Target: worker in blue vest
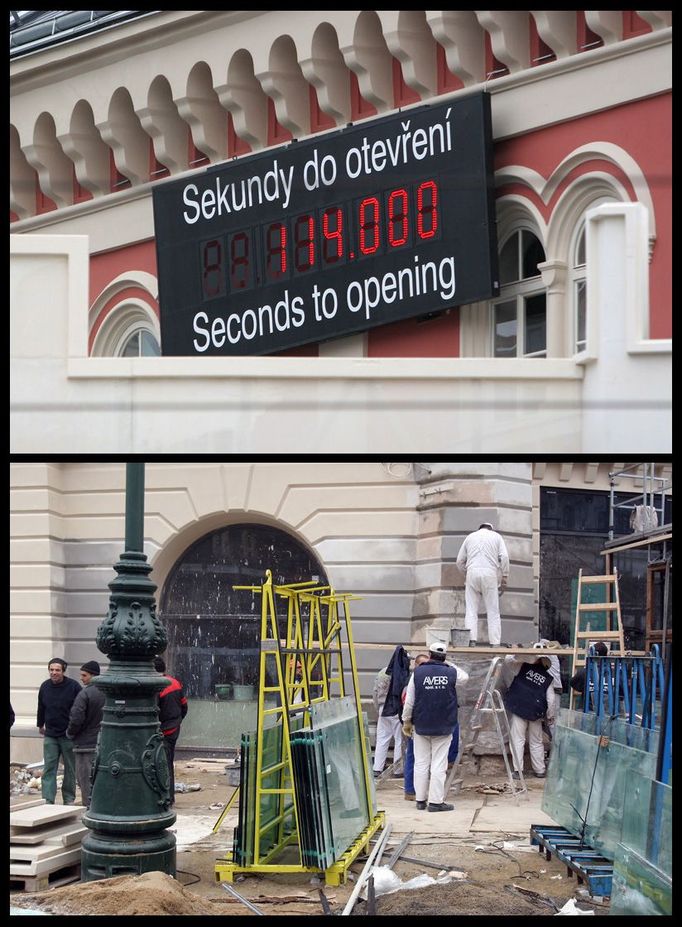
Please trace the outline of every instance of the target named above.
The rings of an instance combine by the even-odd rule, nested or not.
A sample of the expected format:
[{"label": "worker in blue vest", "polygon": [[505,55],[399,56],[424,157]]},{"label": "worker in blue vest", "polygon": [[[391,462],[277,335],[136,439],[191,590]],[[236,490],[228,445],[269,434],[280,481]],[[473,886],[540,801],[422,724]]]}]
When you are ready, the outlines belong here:
[{"label": "worker in blue vest", "polygon": [[512,753],[514,767],[513,778],[518,780],[523,767],[525,743],[528,735],[531,764],[536,778],[544,778],[546,774],[542,722],[544,718],[551,723],[555,715],[556,697],[553,687],[553,678],[550,672],[551,662],[549,656],[540,656],[534,660],[522,655],[507,655],[504,662],[512,665],[515,676],[503,699],[509,718]]},{"label": "worker in blue vest", "polygon": [[453,729],[457,721],[458,704],[456,688],[458,681],[465,682],[468,677],[467,673],[446,662],[447,644],[437,641],[429,646],[429,660],[416,667],[408,685],[403,713],[403,733],[408,737],[413,737],[414,751],[414,781],[417,809],[437,812],[454,810],[454,806],[444,801],[444,790],[448,760],[448,752],[451,745]]}]

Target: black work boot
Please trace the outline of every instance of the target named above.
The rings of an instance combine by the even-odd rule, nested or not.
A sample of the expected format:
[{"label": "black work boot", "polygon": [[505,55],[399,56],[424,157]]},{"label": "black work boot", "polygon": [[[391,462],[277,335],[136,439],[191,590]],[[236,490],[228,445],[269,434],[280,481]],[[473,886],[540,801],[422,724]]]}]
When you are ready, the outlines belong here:
[{"label": "black work boot", "polygon": [[425,810],[426,808],[427,802],[425,801],[416,801],[416,806],[417,810]]},{"label": "black work boot", "polygon": [[444,802],[440,803],[432,803],[428,802],[428,812],[441,812],[454,810],[454,805],[448,804]]}]

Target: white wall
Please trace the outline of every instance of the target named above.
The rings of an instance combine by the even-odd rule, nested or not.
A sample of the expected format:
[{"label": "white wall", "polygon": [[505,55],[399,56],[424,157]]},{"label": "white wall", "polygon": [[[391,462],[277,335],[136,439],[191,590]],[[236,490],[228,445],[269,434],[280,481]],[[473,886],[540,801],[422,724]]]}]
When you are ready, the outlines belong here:
[{"label": "white wall", "polygon": [[571,359],[269,357],[259,358],[100,358],[87,356],[87,237],[78,236],[11,235],[10,290],[11,337],[10,444],[11,453],[173,453],[319,453],[323,448],[338,453],[513,453],[626,454],[645,449],[648,455],[670,452],[671,342],[634,338],[624,308],[635,300],[633,312],[643,312],[632,285],[633,276],[641,280],[641,260],[632,250],[625,228],[643,229],[639,204],[598,207],[598,233],[591,236],[588,320],[595,325],[585,364]]}]

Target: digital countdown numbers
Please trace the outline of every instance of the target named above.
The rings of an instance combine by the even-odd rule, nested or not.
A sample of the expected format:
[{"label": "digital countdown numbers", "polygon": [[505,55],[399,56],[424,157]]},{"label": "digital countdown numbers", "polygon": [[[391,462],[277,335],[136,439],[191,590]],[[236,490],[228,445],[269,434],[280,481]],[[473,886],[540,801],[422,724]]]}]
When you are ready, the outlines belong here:
[{"label": "digital countdown numbers", "polygon": [[181,180],[160,184],[153,189],[163,355],[259,355],[328,339],[490,297],[497,293],[497,258],[492,189],[492,145],[488,94],[478,93],[458,100],[403,112],[273,150],[227,162]]}]

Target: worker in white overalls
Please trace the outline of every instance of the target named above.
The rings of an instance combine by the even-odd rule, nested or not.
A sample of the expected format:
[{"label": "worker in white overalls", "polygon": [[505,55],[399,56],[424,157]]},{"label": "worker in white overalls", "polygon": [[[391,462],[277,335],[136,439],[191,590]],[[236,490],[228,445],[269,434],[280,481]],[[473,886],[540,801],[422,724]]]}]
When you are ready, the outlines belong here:
[{"label": "worker in white overalls", "polygon": [[465,627],[470,633],[470,645],[476,643],[478,630],[478,613],[483,603],[487,617],[489,642],[491,646],[499,646],[501,641],[501,622],[499,606],[499,597],[506,587],[509,571],[509,557],[504,541],[490,523],[482,523],[477,531],[472,532],[465,538],[457,557],[457,565],[465,576]]}]

